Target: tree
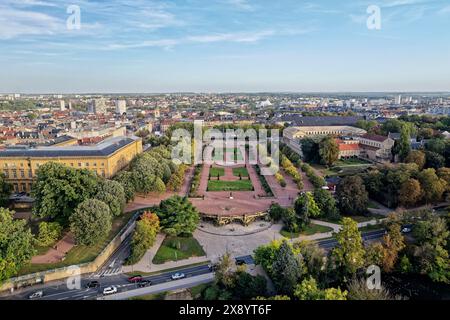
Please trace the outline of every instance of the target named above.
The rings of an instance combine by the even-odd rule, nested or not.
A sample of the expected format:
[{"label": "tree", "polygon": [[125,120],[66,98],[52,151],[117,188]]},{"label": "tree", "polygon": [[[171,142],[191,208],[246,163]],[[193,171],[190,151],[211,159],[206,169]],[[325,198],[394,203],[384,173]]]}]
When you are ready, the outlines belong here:
[{"label": "tree", "polygon": [[282,207],[277,203],[274,203],[270,206],[269,211],[269,215],[273,221],[279,221],[283,216],[286,209]]},{"label": "tree", "polygon": [[108,205],[96,199],[89,199],[79,204],[70,218],[70,227],[71,231],[74,235],[75,239],[78,244],[90,246],[106,238],[112,227],[112,217]]},{"label": "tree", "polygon": [[388,290],[383,287],[379,289],[370,289],[367,285],[366,280],[361,278],[362,279],[355,279],[351,281],[348,287],[348,299],[351,300],[392,300],[393,298]]},{"label": "tree", "polygon": [[235,275],[234,283],[231,289],[234,299],[243,299],[248,300],[260,296],[265,296],[267,293],[267,282],[265,278],[261,275],[253,276],[246,272],[242,271],[237,271]]},{"label": "tree", "polygon": [[136,222],[136,227],[133,236],[131,246],[131,254],[127,262],[131,264],[137,263],[144,255],[147,250],[153,246],[155,240],[157,235],[160,230],[160,223],[159,219],[157,215],[150,212],[144,212],[141,217],[139,221]]},{"label": "tree", "polygon": [[352,215],[362,214],[367,211],[368,203],[368,194],[363,183],[363,180],[358,176],[347,176],[341,180],[337,187],[336,191],[336,195],[338,200],[338,205],[342,213]]},{"label": "tree", "polygon": [[295,287],[302,275],[302,262],[294,254],[292,248],[287,241],[283,241],[278,251],[275,253],[271,276],[278,293],[283,294],[292,294]]},{"label": "tree", "polygon": [[437,170],[437,176],[441,179],[446,182],[446,191],[449,192],[450,190],[450,168],[445,167]]},{"label": "tree", "polygon": [[113,216],[118,216],[122,214],[125,207],[126,201],[125,192],[123,186],[119,182],[111,180],[106,180],[99,183],[99,190],[95,197],[96,199],[101,201],[105,203],[109,206],[110,212]]},{"label": "tree", "polygon": [[419,170],[422,170],[425,165],[426,161],[426,157],[424,152],[419,150],[412,150],[406,158],[405,161],[407,163],[414,163],[418,165]]},{"label": "tree", "polygon": [[317,205],[311,192],[305,192],[298,197],[295,202],[295,211],[301,224],[301,227],[304,228],[309,225],[310,221],[310,217],[317,217],[321,215],[321,211]]},{"label": "tree", "polygon": [[317,205],[322,213],[323,214],[329,218],[336,220],[340,218],[339,212],[337,208],[335,199],[334,198],[329,191],[325,190],[321,188],[316,188],[314,191],[313,196],[314,194],[314,199]]},{"label": "tree", "polygon": [[427,151],[426,154],[426,165],[425,165],[427,168],[431,168],[438,169],[445,166],[445,158],[441,155],[435,152]]},{"label": "tree", "polygon": [[401,231],[401,224],[393,223],[388,226],[387,234],[383,237],[384,249],[385,247],[382,265],[385,272],[392,272],[398,259],[399,253],[406,247],[403,235]]},{"label": "tree", "polygon": [[442,199],[442,196],[446,188],[446,182],[438,177],[435,170],[430,168],[431,169],[426,169],[419,173],[418,177],[423,193],[423,199],[428,203],[432,202],[436,202]]},{"label": "tree", "polygon": [[97,191],[99,178],[92,171],[85,169],[82,170],[76,169],[52,162],[48,162],[41,166],[37,172],[36,182],[33,184],[32,195],[35,200],[32,212],[40,217],[46,217],[56,219],[64,226],[66,226],[73,211],[81,202],[94,196]]},{"label": "tree", "polygon": [[320,161],[319,156],[319,144],[314,140],[310,138],[305,138],[301,140],[301,145],[302,151],[304,158],[305,161],[309,163],[317,163]]},{"label": "tree", "polygon": [[308,279],[304,279],[301,283],[297,285],[294,292],[294,296],[300,300],[347,300],[346,295],[347,297],[347,291],[343,291],[339,288],[330,288],[322,290],[318,288],[316,280],[311,277]]},{"label": "tree", "polygon": [[225,253],[219,260],[219,262],[214,266],[216,267],[215,274],[215,282],[217,285],[221,285],[227,287],[233,286],[232,285],[234,280],[234,276],[233,269],[235,266],[234,260],[233,259],[229,253]]},{"label": "tree", "polygon": [[126,201],[127,203],[133,200],[135,196],[136,190],[133,173],[129,171],[121,171],[115,176],[114,180],[120,183],[122,186],[124,190]]},{"label": "tree", "polygon": [[319,144],[319,153],[321,158],[321,162],[326,165],[330,166],[336,162],[338,160],[339,156],[339,147],[337,143],[334,138],[333,138],[329,136],[323,139]]},{"label": "tree", "polygon": [[364,259],[365,253],[360,231],[359,232],[357,222],[350,218],[345,217],[342,221],[342,229],[336,234],[337,246],[332,250],[332,255],[335,259],[337,265],[343,273],[345,275],[351,275],[356,273],[356,271],[364,265]]},{"label": "tree", "polygon": [[6,181],[5,176],[3,173],[0,173],[0,207],[5,207],[9,201],[9,197],[11,193],[12,189],[12,186]]},{"label": "tree", "polygon": [[25,220],[13,220],[14,212],[0,207],[0,283],[5,280],[13,276],[28,262],[35,253],[34,245],[35,240]]},{"label": "tree", "polygon": [[38,244],[43,247],[48,246],[56,242],[61,236],[63,228],[62,227],[59,223],[55,222],[42,222],[40,223],[39,224],[39,231],[37,241]]},{"label": "tree", "polygon": [[420,200],[422,196],[422,191],[421,186],[418,180],[411,178],[404,182],[401,186],[399,192],[399,203],[404,206],[407,207],[411,207],[418,203]]},{"label": "tree", "polygon": [[398,154],[400,158],[401,161],[404,161],[409,154],[411,150],[410,135],[410,133],[408,127],[403,125],[401,129],[400,135],[400,139],[398,142]]},{"label": "tree", "polygon": [[190,203],[187,197],[174,196],[166,200],[161,201],[160,205],[156,212],[160,219],[161,226],[163,231],[171,235],[192,234],[195,230],[199,221],[199,213],[195,207]]}]

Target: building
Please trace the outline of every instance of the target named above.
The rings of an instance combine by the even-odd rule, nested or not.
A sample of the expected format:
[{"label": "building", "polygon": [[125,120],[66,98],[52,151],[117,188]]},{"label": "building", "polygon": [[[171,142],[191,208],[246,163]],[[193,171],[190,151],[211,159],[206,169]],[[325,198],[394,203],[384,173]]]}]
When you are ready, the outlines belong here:
[{"label": "building", "polygon": [[65,105],[65,101],[64,100],[60,100],[60,111],[65,111],[66,109]]},{"label": "building", "polygon": [[355,116],[303,116],[300,114],[287,113],[275,117],[275,122],[280,125],[284,125],[286,123],[292,124],[293,126],[300,127],[311,127],[334,126],[355,126],[358,121],[364,119],[363,117]]},{"label": "building", "polygon": [[361,152],[361,151],[358,140],[344,140],[336,139],[336,141],[339,147],[339,154],[338,158],[340,159],[344,158],[359,157]]},{"label": "building", "polygon": [[71,145],[29,148],[29,147],[5,149],[0,151],[0,170],[5,176],[7,181],[12,184],[15,192],[30,192],[36,173],[40,166],[48,162],[54,162],[63,164],[67,166],[79,169],[89,169],[97,173],[98,175],[108,179],[113,177],[116,173],[128,165],[131,160],[137,155],[142,153],[142,139],[135,137],[131,138],[122,136],[105,140],[98,144],[93,146],[73,146]]},{"label": "building", "polygon": [[389,162],[392,158],[392,149],[395,142],[392,138],[385,136],[367,134],[357,138],[360,144],[361,152],[360,156],[363,158],[378,162]]},{"label": "building", "polygon": [[334,135],[339,136],[358,136],[366,134],[365,130],[359,128],[348,126],[308,126],[306,127],[292,127],[286,128],[283,132],[283,137],[291,140],[294,139],[299,139],[307,137],[322,136]]},{"label": "building", "polygon": [[88,112],[91,113],[104,114],[107,112],[107,108],[106,101],[104,98],[98,98],[100,99],[95,99],[91,101],[91,102],[88,106]]},{"label": "building", "polygon": [[122,115],[125,113],[126,113],[127,109],[126,101],[124,100],[116,100],[116,113]]}]

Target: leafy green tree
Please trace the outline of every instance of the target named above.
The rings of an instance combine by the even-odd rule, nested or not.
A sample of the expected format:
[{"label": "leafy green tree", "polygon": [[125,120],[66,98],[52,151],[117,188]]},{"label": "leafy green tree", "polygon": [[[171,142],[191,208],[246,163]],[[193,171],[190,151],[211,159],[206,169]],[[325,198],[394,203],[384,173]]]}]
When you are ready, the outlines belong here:
[{"label": "leafy green tree", "polygon": [[289,245],[287,241],[283,241],[279,249],[275,254],[274,261],[272,267],[272,272],[271,276],[276,289],[278,293],[283,294],[292,294],[295,287],[302,275],[302,262],[298,259],[300,258],[295,256],[291,246]]},{"label": "leafy green tree", "polygon": [[310,217],[317,217],[321,215],[320,209],[317,205],[311,192],[302,193],[296,200],[294,207],[295,207],[295,211],[301,224],[302,228],[304,228],[309,225],[310,221]]},{"label": "leafy green tree", "polygon": [[281,240],[274,240],[269,243],[270,244],[260,246],[254,251],[255,253],[255,263],[262,266],[262,268],[266,271],[269,276],[271,276],[273,272],[272,269],[275,258],[276,253],[278,252],[282,242]]},{"label": "leafy green tree", "polygon": [[79,204],[72,215],[70,217],[70,227],[71,231],[74,235],[76,242],[79,244],[88,246],[93,245],[107,237],[112,227],[112,217],[108,205],[101,201],[94,199],[88,199]]},{"label": "leafy green tree", "polygon": [[14,220],[13,218],[14,212],[0,207],[0,283],[9,278],[17,274],[21,267],[28,263],[35,252],[34,246],[35,240],[30,230],[27,226],[25,220]]},{"label": "leafy green tree", "polygon": [[446,146],[446,144],[445,140],[440,138],[435,138],[437,139],[432,139],[428,141],[427,142],[425,146],[426,150],[428,151],[442,155],[444,154]]},{"label": "leafy green tree", "polygon": [[43,222],[39,223],[39,231],[37,239],[37,243],[41,246],[45,247],[50,245],[56,242],[61,236],[63,228],[62,227],[59,223],[55,222]]},{"label": "leafy green tree", "polygon": [[215,282],[217,285],[221,285],[225,287],[230,287],[233,285],[234,279],[234,274],[233,269],[235,266],[235,264],[230,254],[229,253],[225,253],[219,260],[217,264],[216,265],[215,278]]},{"label": "leafy green tree", "polygon": [[399,271],[404,274],[406,274],[412,272],[413,268],[413,267],[408,257],[409,256],[403,255],[401,259],[400,258],[399,267]]},{"label": "leafy green tree", "polygon": [[159,219],[157,215],[150,212],[144,212],[139,221],[136,222],[136,227],[133,236],[131,244],[131,254],[127,262],[129,264],[133,264],[138,262],[144,255],[148,249],[152,247],[155,241],[157,235],[160,230],[160,226]]},{"label": "leafy green tree", "polygon": [[105,203],[109,206],[110,212],[113,216],[118,216],[122,214],[125,207],[126,201],[125,192],[123,186],[119,182],[112,180],[106,180],[99,183],[99,190],[95,197],[96,199],[101,201]]},{"label": "leafy green tree", "polygon": [[365,251],[363,245],[361,234],[358,228],[357,222],[350,218],[346,217],[342,219],[342,229],[336,234],[336,239],[338,243],[336,247],[333,249],[332,254],[335,259],[337,265],[344,275],[351,275],[355,274],[357,270],[361,268],[364,264]]},{"label": "leafy green tree", "polygon": [[319,153],[321,158],[321,162],[326,165],[329,166],[333,165],[338,159],[339,155],[339,147],[337,143],[334,138],[333,138],[329,136],[323,139],[319,144]]},{"label": "leafy green tree", "polygon": [[320,188],[316,188],[314,191],[313,196],[314,194],[314,199],[317,205],[322,213],[323,214],[329,218],[336,220],[340,218],[339,212],[337,208],[335,199],[334,198],[329,191]]},{"label": "leafy green tree", "polygon": [[407,207],[411,207],[418,203],[422,197],[422,191],[420,183],[416,179],[410,178],[401,185],[399,192],[399,203],[404,206]]},{"label": "leafy green tree", "polygon": [[318,246],[316,242],[301,241],[293,244],[293,248],[295,252],[299,250],[299,254],[303,257],[305,275],[309,275],[320,282],[325,282],[325,273],[326,269],[327,257],[324,250]]},{"label": "leafy green tree", "polygon": [[195,230],[199,221],[199,213],[197,210],[186,197],[174,196],[166,200],[161,201],[160,205],[156,212],[160,219],[161,226],[164,232],[173,235],[192,234]]},{"label": "leafy green tree", "polygon": [[419,150],[412,150],[408,155],[405,160],[406,163],[414,163],[418,165],[419,170],[422,170],[425,165],[426,161],[426,157],[424,152]]},{"label": "leafy green tree", "polygon": [[265,278],[261,275],[253,276],[246,272],[242,271],[238,271],[235,275],[235,278],[233,286],[231,290],[233,294],[233,299],[243,299],[248,300],[260,296],[265,296],[267,293],[267,282]]},{"label": "leafy green tree", "polygon": [[426,165],[425,165],[427,168],[431,168],[438,169],[445,166],[445,158],[441,155],[435,152],[427,151],[426,154]]},{"label": "leafy green tree", "polygon": [[270,206],[269,211],[269,215],[273,221],[279,221],[283,216],[286,209],[282,207],[277,203],[274,203]]},{"label": "leafy green tree", "polygon": [[323,290],[318,288],[316,280],[311,277],[308,279],[304,279],[301,283],[297,285],[294,292],[294,296],[300,300],[347,300],[347,291],[343,291],[339,288],[330,288]]},{"label": "leafy green tree", "polygon": [[319,163],[320,159],[319,154],[319,146],[318,142],[310,138],[305,138],[301,140],[301,147],[305,162],[312,163]]},{"label": "leafy green tree", "polygon": [[402,126],[400,134],[400,139],[398,142],[398,154],[400,158],[401,161],[404,161],[407,157],[411,151],[410,134],[409,130],[407,126]]},{"label": "leafy green tree", "polygon": [[387,289],[383,287],[379,289],[370,289],[367,285],[366,280],[362,278],[358,279],[355,279],[350,282],[348,289],[348,299],[351,300],[392,300],[393,298]]},{"label": "leafy green tree", "polygon": [[446,188],[446,182],[438,177],[435,170],[430,168],[431,169],[426,169],[419,173],[418,178],[419,182],[420,182],[423,193],[423,199],[428,203],[432,202],[436,202],[442,199],[443,194]]},{"label": "leafy green tree", "polygon": [[132,172],[128,171],[122,171],[118,173],[114,179],[115,181],[119,182],[122,186],[124,190],[126,201],[127,203],[133,200],[134,200],[135,195],[136,191],[136,188],[134,180],[134,175]]},{"label": "leafy green tree", "polygon": [[345,214],[354,215],[363,214],[367,211],[368,203],[368,194],[366,190],[362,179],[358,176],[347,176],[341,180],[337,187],[336,191],[336,195],[338,200],[338,206],[340,209],[341,213]]},{"label": "leafy green tree", "polygon": [[398,258],[399,253],[406,247],[403,235],[401,231],[401,224],[393,223],[388,226],[387,234],[383,238],[384,251],[384,255],[382,264],[384,272],[389,272],[393,271]]},{"label": "leafy green tree", "polygon": [[6,181],[5,176],[3,173],[0,173],[0,207],[5,207],[9,201],[9,197],[11,193],[12,189],[12,186]]},{"label": "leafy green tree", "polygon": [[64,226],[67,225],[69,218],[75,209],[81,202],[94,196],[97,191],[99,179],[96,174],[91,171],[86,169],[80,170],[49,161],[38,169],[36,181],[33,185],[32,195],[35,200],[32,212],[40,217],[46,217],[56,219]]}]

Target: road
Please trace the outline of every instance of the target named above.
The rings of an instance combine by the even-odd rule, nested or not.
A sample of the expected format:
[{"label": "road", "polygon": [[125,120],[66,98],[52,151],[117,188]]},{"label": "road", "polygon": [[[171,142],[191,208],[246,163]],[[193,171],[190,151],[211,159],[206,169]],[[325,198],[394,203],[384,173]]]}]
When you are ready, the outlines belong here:
[{"label": "road", "polygon": [[[129,283],[125,274],[116,274],[105,276],[108,271],[122,264],[128,253],[129,247],[125,242],[130,239],[126,239],[123,245],[119,247],[109,260],[105,264],[100,271],[94,274],[83,276],[81,280],[81,289],[77,289],[69,290],[65,282],[60,281],[46,284],[32,288],[22,289],[20,293],[3,297],[2,298],[14,300],[28,299],[29,295],[39,290],[43,290],[44,296],[40,300],[89,300],[101,298],[103,289],[110,286],[116,286],[120,294],[130,291],[139,290],[144,291],[138,288],[137,284]],[[171,279],[172,274],[176,272],[184,273],[187,279],[211,273],[213,272],[206,263],[202,265],[194,266],[178,269],[177,270],[143,277],[145,279],[151,281],[151,287],[170,282],[165,288],[183,288],[178,285],[180,280],[175,281]],[[381,239],[385,234],[385,230],[364,232],[362,235],[364,242],[375,241]],[[326,239],[317,242],[320,247],[328,251],[335,247],[338,242],[334,239]],[[252,255],[246,255],[248,256],[236,257],[236,260],[244,261],[247,264],[255,264]],[[100,288],[90,289],[85,288],[86,284],[91,280],[96,280],[100,282]],[[182,283],[186,282],[186,288],[194,284],[184,279]],[[133,296],[132,292],[122,296]],[[153,290],[145,290],[150,292]]]}]

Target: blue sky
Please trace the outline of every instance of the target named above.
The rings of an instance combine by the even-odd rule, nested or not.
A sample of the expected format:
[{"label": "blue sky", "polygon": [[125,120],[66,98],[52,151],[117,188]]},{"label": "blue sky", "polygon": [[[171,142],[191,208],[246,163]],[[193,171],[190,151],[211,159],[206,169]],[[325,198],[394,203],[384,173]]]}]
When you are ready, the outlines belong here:
[{"label": "blue sky", "polygon": [[[47,93],[92,92],[160,92],[193,91],[200,92],[323,91],[450,91],[450,0],[308,0],[183,0],[161,1],[127,0],[118,1],[86,0],[0,0],[0,92]],[[81,30],[68,30],[65,23],[69,15],[66,11],[69,5],[79,5],[81,12]],[[366,11],[371,4],[381,8],[381,30],[368,30],[366,22],[369,15]]]}]

